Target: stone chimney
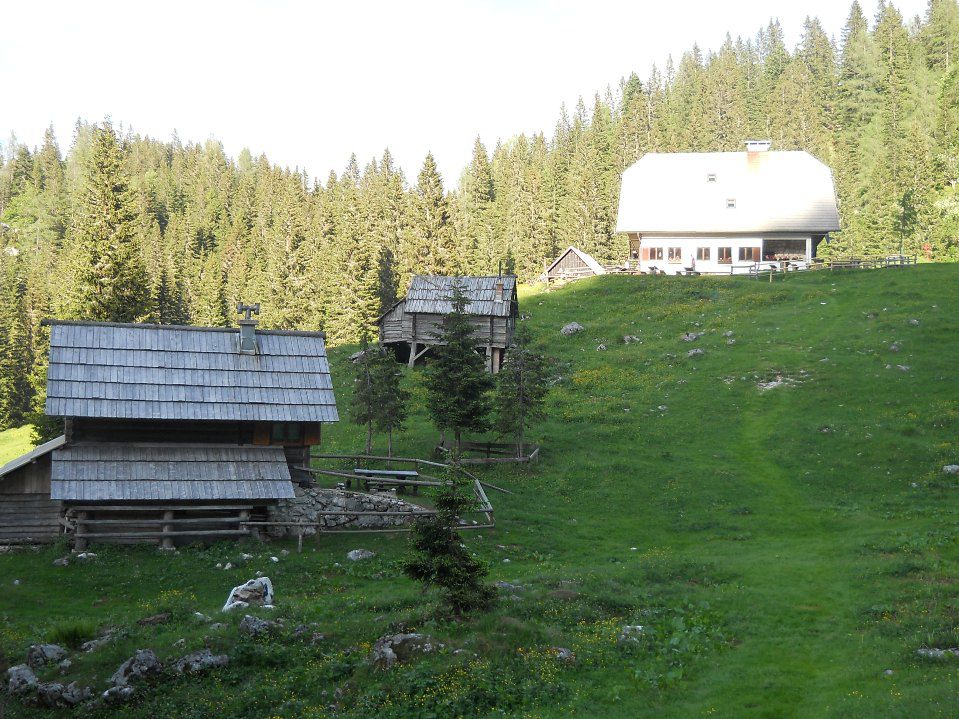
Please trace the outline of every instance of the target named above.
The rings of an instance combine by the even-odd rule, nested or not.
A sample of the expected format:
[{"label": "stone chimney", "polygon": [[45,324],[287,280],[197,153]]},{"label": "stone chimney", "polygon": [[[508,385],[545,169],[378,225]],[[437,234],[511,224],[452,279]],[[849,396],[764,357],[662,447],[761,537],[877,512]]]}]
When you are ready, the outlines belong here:
[{"label": "stone chimney", "polygon": [[242,303],[238,303],[237,308],[238,313],[244,314],[244,318],[239,321],[240,331],[239,352],[243,354],[257,354],[258,350],[255,328],[257,323],[256,320],[252,319],[252,315],[258,315],[260,311],[260,307],[259,303],[249,305]]}]

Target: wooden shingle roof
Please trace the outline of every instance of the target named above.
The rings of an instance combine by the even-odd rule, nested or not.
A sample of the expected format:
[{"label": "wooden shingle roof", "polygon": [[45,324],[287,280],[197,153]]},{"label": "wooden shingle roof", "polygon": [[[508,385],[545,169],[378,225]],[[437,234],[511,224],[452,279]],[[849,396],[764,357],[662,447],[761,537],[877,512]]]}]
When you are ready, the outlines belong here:
[{"label": "wooden shingle roof", "polygon": [[283,447],[123,443],[119,444],[76,444],[54,451],[51,472],[51,499],[72,501],[227,500],[272,499],[291,498],[294,494]]},{"label": "wooden shingle roof", "polygon": [[239,330],[231,328],[68,322],[53,322],[51,329],[50,357],[45,411],[48,415],[132,419],[332,422],[338,418],[322,333],[267,331],[256,332],[259,350],[255,355],[238,352]]},{"label": "wooden shingle roof", "polygon": [[[461,277],[426,275],[417,275],[412,278],[405,300],[405,313],[446,314],[452,311],[450,300],[454,284],[459,286],[469,300],[466,311],[470,315],[510,317],[512,301],[516,286],[516,277],[512,275],[476,277],[467,276]],[[496,301],[496,284],[503,282],[503,301]]]},{"label": "wooden shingle roof", "polygon": [[53,439],[36,447],[28,452],[8,462],[0,467],[0,478],[5,476],[24,466],[25,466],[49,453],[65,444],[65,436],[61,435]]}]

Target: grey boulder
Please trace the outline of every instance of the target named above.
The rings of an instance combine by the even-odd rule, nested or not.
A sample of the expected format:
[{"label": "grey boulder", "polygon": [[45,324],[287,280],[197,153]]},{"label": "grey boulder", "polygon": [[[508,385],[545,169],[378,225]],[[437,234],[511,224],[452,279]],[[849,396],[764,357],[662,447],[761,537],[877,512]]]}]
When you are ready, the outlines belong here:
[{"label": "grey boulder", "polygon": [[116,687],[127,686],[130,682],[159,674],[162,667],[155,653],[149,649],[141,649],[136,651],[134,655],[123,663],[110,678],[109,683]]},{"label": "grey boulder", "polygon": [[38,680],[32,669],[27,664],[22,664],[11,667],[7,669],[8,684],[8,691],[12,694],[23,694],[32,690],[37,686]]},{"label": "grey boulder", "polygon": [[577,322],[572,322],[565,325],[561,330],[561,334],[566,335],[571,335],[581,331],[585,328]]},{"label": "grey boulder", "polygon": [[50,663],[58,663],[67,657],[68,653],[66,649],[56,644],[34,644],[28,648],[26,656],[26,664],[34,668]]},{"label": "grey boulder", "polygon": [[187,655],[177,660],[174,666],[174,671],[178,674],[191,674],[198,673],[213,668],[226,666],[229,662],[229,657],[226,655],[214,655],[210,649],[206,648]]},{"label": "grey boulder", "polygon": [[429,636],[418,633],[402,633],[380,637],[375,643],[370,655],[370,661],[375,668],[388,669],[398,662],[405,662],[415,657],[433,653],[444,646]]},{"label": "grey boulder", "polygon": [[91,697],[92,691],[90,687],[80,687],[75,681],[65,685],[58,682],[38,684],[36,691],[37,703],[41,706],[52,708],[72,707]]},{"label": "grey boulder", "polygon": [[359,561],[375,557],[375,553],[369,550],[363,549],[355,549],[348,552],[347,557],[350,561]]},{"label": "grey boulder", "polygon": [[239,626],[240,631],[252,637],[260,637],[269,634],[276,626],[275,622],[260,619],[251,615],[245,615]]}]

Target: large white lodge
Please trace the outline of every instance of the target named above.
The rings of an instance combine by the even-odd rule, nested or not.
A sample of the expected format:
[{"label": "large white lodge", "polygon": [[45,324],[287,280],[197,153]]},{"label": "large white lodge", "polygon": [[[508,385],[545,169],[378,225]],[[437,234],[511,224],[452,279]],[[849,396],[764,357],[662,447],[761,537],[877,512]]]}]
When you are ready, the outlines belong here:
[{"label": "large white lodge", "polygon": [[624,172],[616,231],[628,233],[630,245],[629,265],[641,271],[674,274],[694,272],[735,274],[748,272],[759,266],[804,268],[815,258],[818,245],[833,231],[840,229],[832,172],[826,165],[805,151],[771,151],[769,141],[748,141],[746,152],[688,153],[648,153]]}]

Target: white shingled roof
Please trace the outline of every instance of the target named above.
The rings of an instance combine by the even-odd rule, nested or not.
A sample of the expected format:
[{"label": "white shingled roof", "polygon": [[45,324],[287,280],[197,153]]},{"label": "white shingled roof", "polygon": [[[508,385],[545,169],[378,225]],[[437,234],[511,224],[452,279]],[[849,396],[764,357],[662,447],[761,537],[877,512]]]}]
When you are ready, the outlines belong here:
[{"label": "white shingled roof", "polygon": [[[823,233],[840,229],[832,172],[826,165],[805,151],[768,151],[764,152],[682,153],[648,153],[623,173],[616,231],[642,233],[726,233],[781,232]],[[733,200],[736,207],[727,207]]]}]

